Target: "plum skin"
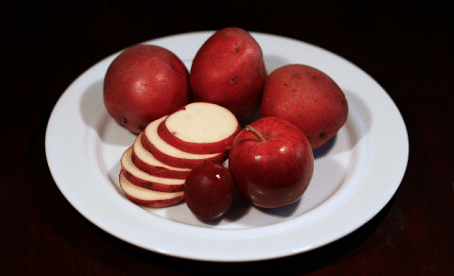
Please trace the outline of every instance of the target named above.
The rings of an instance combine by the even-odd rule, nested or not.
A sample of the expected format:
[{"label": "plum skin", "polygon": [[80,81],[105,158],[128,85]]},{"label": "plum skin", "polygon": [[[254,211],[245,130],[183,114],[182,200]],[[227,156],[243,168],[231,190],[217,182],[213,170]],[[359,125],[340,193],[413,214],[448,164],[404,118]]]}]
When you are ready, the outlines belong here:
[{"label": "plum skin", "polygon": [[228,170],[220,164],[211,162],[207,162],[195,168],[191,171],[186,179],[184,190],[184,195],[186,203],[191,212],[197,217],[202,220],[212,220],[220,217],[227,212],[231,205],[232,204],[235,191],[235,184],[233,178]]}]

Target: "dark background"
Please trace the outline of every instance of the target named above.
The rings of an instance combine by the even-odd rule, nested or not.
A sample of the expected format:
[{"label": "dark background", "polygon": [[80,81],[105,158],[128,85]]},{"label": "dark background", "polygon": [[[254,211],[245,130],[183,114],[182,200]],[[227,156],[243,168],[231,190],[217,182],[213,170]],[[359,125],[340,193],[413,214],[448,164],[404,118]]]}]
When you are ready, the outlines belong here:
[{"label": "dark background", "polygon": [[[453,119],[454,95],[454,24],[449,1],[301,1],[168,1],[126,1],[122,4],[110,1],[85,2],[48,1],[2,3],[0,12],[1,44],[1,100],[0,111],[2,121],[0,179],[0,275],[216,275],[220,274],[323,275],[454,275],[454,145]],[[45,130],[51,110],[62,93],[81,73],[100,60],[130,45],[168,35],[204,30],[214,30],[230,26],[240,27],[248,30],[285,36],[311,43],[333,52],[353,62],[377,80],[394,100],[403,115],[409,133],[410,151],[408,167],[401,185],[396,194],[380,213],[358,230],[334,243],[304,254],[262,262],[232,264],[197,262],[164,256],[140,249],[107,234],[81,216],[66,200],[55,185],[47,166],[44,149]]]}]

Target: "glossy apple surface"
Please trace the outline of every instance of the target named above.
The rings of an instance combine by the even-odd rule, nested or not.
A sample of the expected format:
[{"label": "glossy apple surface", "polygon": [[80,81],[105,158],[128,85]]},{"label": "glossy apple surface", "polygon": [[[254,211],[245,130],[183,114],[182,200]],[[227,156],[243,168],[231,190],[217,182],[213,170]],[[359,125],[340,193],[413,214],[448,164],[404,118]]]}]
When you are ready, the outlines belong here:
[{"label": "glossy apple surface", "polygon": [[118,55],[109,66],[104,79],[103,90],[104,103],[108,112],[117,122],[125,127],[133,133],[139,133],[145,128],[147,124],[154,120],[170,113],[187,104],[191,99],[191,95],[189,85],[189,74],[187,69],[181,60],[172,52],[164,48],[152,45],[141,44],[128,48]]},{"label": "glossy apple surface", "polygon": [[232,177],[230,173],[226,168],[219,164],[210,162],[193,169],[186,179],[184,190],[184,194],[187,205],[191,212],[199,218],[205,220],[210,220],[218,218],[228,211],[232,203],[235,190],[235,185]]},{"label": "glossy apple surface", "polygon": [[266,208],[274,208],[286,206],[295,202],[300,198],[306,190],[312,178],[314,167],[314,158],[310,144],[304,133],[291,123],[276,117],[264,117],[245,127],[235,139],[229,154],[229,168],[240,193],[255,206]]},{"label": "glossy apple surface", "polygon": [[275,116],[291,122],[304,132],[310,142],[313,149],[318,148],[334,136],[345,123],[348,116],[348,106],[346,98],[343,92],[333,79],[323,72],[313,67],[301,64],[291,64],[279,68],[273,71],[266,80],[263,91],[263,96],[260,108],[259,117]]}]

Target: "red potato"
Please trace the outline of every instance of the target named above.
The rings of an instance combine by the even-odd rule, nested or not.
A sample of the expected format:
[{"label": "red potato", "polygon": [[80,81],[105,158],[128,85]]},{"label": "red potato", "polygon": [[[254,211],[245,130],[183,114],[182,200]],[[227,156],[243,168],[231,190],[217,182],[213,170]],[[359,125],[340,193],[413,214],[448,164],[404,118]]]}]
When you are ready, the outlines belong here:
[{"label": "red potato", "polygon": [[178,204],[184,200],[184,191],[172,193],[168,192],[160,192],[149,190],[139,186],[135,185],[128,180],[122,172],[120,172],[119,180],[121,189],[124,193],[128,199],[137,204],[145,207],[154,208],[160,208],[172,206]]},{"label": "red potato", "polygon": [[140,44],[131,47],[125,50],[113,60],[105,74],[103,92],[105,106],[108,112],[117,122],[125,127],[132,132],[138,134],[152,121],[174,111],[190,102],[192,98],[190,91],[189,78],[189,72],[183,63],[175,54],[168,50],[159,46]]},{"label": "red potato", "polygon": [[121,159],[122,170],[126,178],[132,183],[138,186],[151,190],[163,192],[176,192],[183,191],[185,179],[180,179],[165,177],[159,177],[151,175],[141,170],[134,165],[131,159],[132,153],[132,148],[128,148],[124,153]]},{"label": "red potato", "polygon": [[145,129],[141,141],[144,148],[150,152],[159,161],[170,166],[180,168],[188,168],[192,169],[204,163],[208,162],[221,163],[227,159],[228,155],[228,151],[210,154],[194,154],[182,151],[170,145],[161,139],[157,133],[157,130],[160,123],[165,120],[168,116],[164,116],[159,119],[152,122]]},{"label": "red potato", "polygon": [[244,122],[248,118],[258,111],[263,84],[267,75],[264,62],[262,50],[256,40],[246,30],[231,27],[219,30],[212,35],[201,47],[194,58],[190,73],[190,83],[194,96],[194,100],[213,103],[223,106],[227,108],[234,113],[240,123]]},{"label": "red potato", "polygon": [[151,175],[161,177],[166,177],[180,179],[186,179],[187,175],[190,173],[191,169],[183,168],[178,168],[166,165],[158,160],[147,150],[143,147],[142,142],[142,138],[143,132],[137,136],[132,148],[131,160],[134,165],[141,170]]},{"label": "red potato", "polygon": [[215,104],[203,102],[196,102],[187,105],[183,108],[170,115],[163,121],[159,125],[157,131],[159,136],[167,143],[183,151],[196,154],[209,154],[222,152],[230,149],[236,135],[241,131],[241,127],[234,114],[225,108]]},{"label": "red potato", "polygon": [[348,115],[348,106],[346,98],[343,92],[337,84],[326,74],[315,68],[306,65],[298,64],[293,64],[284,66],[273,71],[267,78],[265,82],[259,115],[260,118],[270,116],[278,117],[290,122],[297,126],[307,137],[313,149],[318,148],[334,136],[345,123]]}]

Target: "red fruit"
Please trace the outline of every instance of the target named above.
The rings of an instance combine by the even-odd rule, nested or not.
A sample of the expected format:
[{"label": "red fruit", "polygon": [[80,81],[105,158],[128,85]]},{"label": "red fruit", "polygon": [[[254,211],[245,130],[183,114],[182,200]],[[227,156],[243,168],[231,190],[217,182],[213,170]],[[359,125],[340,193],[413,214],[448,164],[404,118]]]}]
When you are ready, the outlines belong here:
[{"label": "red fruit", "polygon": [[275,117],[266,117],[258,120],[245,127],[235,139],[229,154],[229,167],[238,189],[243,196],[256,206],[266,208],[273,208],[282,207],[294,203],[303,195],[311,180],[314,168],[314,159],[311,147],[307,138],[296,126],[282,119]]},{"label": "red fruit", "polygon": [[184,190],[184,194],[187,205],[191,212],[199,218],[205,220],[215,219],[221,217],[230,207],[232,203],[235,190],[235,185],[232,177],[227,169],[219,164],[210,162],[193,169],[186,179]]}]

